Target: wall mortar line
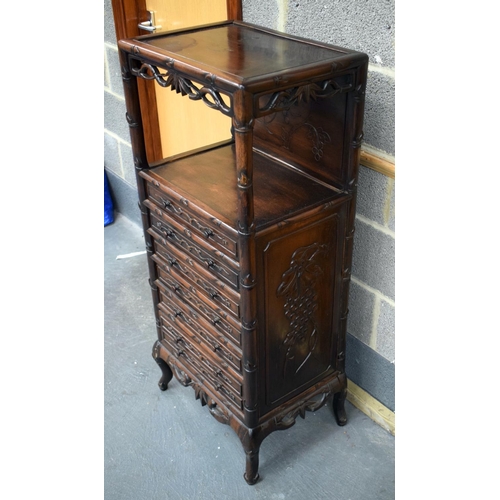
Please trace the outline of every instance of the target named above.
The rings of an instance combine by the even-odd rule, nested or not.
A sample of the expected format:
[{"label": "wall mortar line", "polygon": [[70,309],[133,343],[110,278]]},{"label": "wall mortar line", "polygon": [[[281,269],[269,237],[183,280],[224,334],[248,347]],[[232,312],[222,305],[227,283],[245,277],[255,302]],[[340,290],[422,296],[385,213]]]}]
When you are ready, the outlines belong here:
[{"label": "wall mortar line", "polygon": [[368,69],[370,71],[374,72],[379,73],[392,78],[393,79],[395,79],[395,69],[390,67],[383,66],[374,64],[369,64]]},{"label": "wall mortar line", "polygon": [[379,296],[375,294],[374,304],[372,314],[372,321],[370,339],[369,345],[373,350],[377,351],[377,339],[378,329],[377,329],[380,313],[381,305],[380,307],[381,300]]},{"label": "wall mortar line", "polygon": [[126,141],[120,136],[113,132],[108,129],[104,128],[104,132],[108,135],[116,140],[120,143],[125,145],[131,148],[131,143]]},{"label": "wall mortar line", "polygon": [[110,95],[121,100],[121,101],[125,102],[125,99],[123,95],[120,95],[111,90],[111,89],[104,86],[104,90]]},{"label": "wall mortar line", "polygon": [[395,232],[387,227],[382,225],[363,216],[358,214],[356,214],[356,219],[366,224],[395,239]]},{"label": "wall mortar line", "polygon": [[277,24],[277,31],[285,32],[286,23],[287,19],[288,5],[288,0],[277,0],[279,10]]},{"label": "wall mortar line", "polygon": [[106,50],[105,49],[104,54],[105,72],[105,76],[106,82],[104,86],[105,89],[110,89],[111,87],[111,80],[110,76],[109,63]]},{"label": "wall mortar line", "polygon": [[380,291],[370,286],[358,279],[354,276],[351,276],[351,280],[357,285],[373,294],[386,302],[393,307],[395,307],[395,301],[381,293]]},{"label": "wall mortar line", "polygon": [[394,189],[395,183],[394,179],[388,178],[386,186],[386,197],[383,210],[384,224],[387,228],[390,220],[391,210],[391,200]]}]

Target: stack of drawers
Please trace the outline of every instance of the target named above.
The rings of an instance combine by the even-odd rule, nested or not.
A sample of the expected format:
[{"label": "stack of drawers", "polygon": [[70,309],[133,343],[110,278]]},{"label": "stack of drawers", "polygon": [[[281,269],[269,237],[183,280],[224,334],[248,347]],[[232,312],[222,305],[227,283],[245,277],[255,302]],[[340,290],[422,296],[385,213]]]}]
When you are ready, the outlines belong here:
[{"label": "stack of drawers", "polygon": [[235,230],[208,214],[204,210],[150,176],[146,171],[140,173],[146,181],[147,198],[143,204],[149,209],[150,225],[148,232],[154,240],[154,253],[152,258],[155,263],[157,279],[154,284],[158,290],[159,301],[157,308],[161,330],[161,342],[175,359],[169,359],[176,369],[188,376],[187,383],[194,381],[213,399],[222,401],[225,407],[243,418],[241,328],[239,312],[239,272],[237,234]]}]

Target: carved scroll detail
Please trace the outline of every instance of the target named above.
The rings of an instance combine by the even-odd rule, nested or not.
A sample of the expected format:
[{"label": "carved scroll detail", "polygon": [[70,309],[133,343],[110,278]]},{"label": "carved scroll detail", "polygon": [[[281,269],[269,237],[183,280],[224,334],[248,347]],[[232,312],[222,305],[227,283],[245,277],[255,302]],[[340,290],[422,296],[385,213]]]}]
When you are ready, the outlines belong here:
[{"label": "carved scroll detail", "polygon": [[285,349],[285,357],[283,373],[284,378],[288,375],[289,367],[289,362],[306,353],[304,358],[294,373],[295,376],[309,359],[317,344],[317,328],[315,315],[318,305],[318,283],[323,271],[317,261],[318,257],[326,253],[328,249],[326,244],[314,243],[308,246],[297,249],[292,256],[290,266],[282,275],[282,281],[277,290],[277,296],[287,298],[284,307],[284,313],[289,322],[289,330],[282,343]]},{"label": "carved scroll detail", "polygon": [[[214,401],[206,391],[201,382],[193,379],[179,366],[178,366],[173,357],[169,355],[167,358],[167,362],[172,368],[173,374],[180,383],[185,386],[190,386],[194,389],[195,395],[195,399],[200,400],[202,406],[207,406],[212,416],[221,423],[229,425],[230,421],[230,413],[224,408],[219,406],[216,401]],[[153,355],[158,356],[160,348],[159,346]]]},{"label": "carved scroll detail", "polygon": [[259,113],[261,116],[270,112],[284,111],[292,106],[301,102],[309,103],[312,99],[315,101],[319,99],[329,98],[338,93],[347,91],[352,88],[352,83],[342,86],[334,80],[324,80],[326,81],[311,83],[275,92],[271,95],[266,104],[259,108]]},{"label": "carved scroll detail", "polygon": [[[140,68],[136,68],[132,69],[132,73],[136,76],[148,80],[155,80],[162,87],[169,87],[176,92],[193,100],[201,100],[208,106],[213,109],[217,109],[225,115],[232,116],[233,114],[231,106],[226,104],[220,92],[211,87],[203,86],[201,87],[196,85],[189,79],[176,72],[173,68],[173,61],[169,60],[168,64],[169,68],[166,73],[161,73],[157,67],[151,64],[143,63]],[[214,85],[215,77],[207,73],[206,78]]]},{"label": "carved scroll detail", "polygon": [[189,385],[191,385],[195,392],[195,399],[200,400],[202,406],[207,406],[212,416],[221,423],[229,425],[230,421],[229,413],[222,407],[219,406],[207,393],[202,385],[192,380]]},{"label": "carved scroll detail", "polygon": [[303,419],[305,419],[306,411],[315,411],[324,405],[327,401],[327,399],[331,392],[325,392],[321,394],[320,400],[305,401],[299,406],[283,416],[277,419],[276,424],[278,429],[282,430],[281,429],[290,427],[294,424],[297,417],[299,416]]}]

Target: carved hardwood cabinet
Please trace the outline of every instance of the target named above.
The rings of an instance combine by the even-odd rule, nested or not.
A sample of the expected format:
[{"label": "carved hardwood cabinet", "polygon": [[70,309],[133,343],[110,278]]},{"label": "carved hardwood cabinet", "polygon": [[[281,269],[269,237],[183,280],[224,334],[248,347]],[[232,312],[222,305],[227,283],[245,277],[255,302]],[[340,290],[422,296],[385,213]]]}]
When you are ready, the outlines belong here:
[{"label": "carved hardwood cabinet", "polygon": [[[123,80],[147,251],[158,337],[152,354],[162,371],[159,387],[165,391],[174,374],[181,384],[193,387],[196,396],[218,421],[230,425],[240,438],[246,455],[245,480],[252,485],[258,480],[259,445],[271,432],[288,428],[308,410],[316,410],[331,398],[338,425],[346,424],[344,404],[346,394],[345,341],[353,241],[356,192],[368,59],[365,54],[283,34],[243,22],[225,22],[184,30],[119,41]],[[179,99],[201,100],[215,112],[232,117],[232,140],[147,164],[137,78],[153,80],[179,94]]]}]

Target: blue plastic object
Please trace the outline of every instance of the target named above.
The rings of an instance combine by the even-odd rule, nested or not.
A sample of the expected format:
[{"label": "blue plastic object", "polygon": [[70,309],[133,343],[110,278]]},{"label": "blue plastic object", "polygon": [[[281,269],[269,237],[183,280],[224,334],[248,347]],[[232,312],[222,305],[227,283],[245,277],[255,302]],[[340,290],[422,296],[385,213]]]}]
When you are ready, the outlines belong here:
[{"label": "blue plastic object", "polygon": [[104,227],[114,222],[114,209],[109,187],[108,179],[107,178],[106,171],[104,171]]}]

